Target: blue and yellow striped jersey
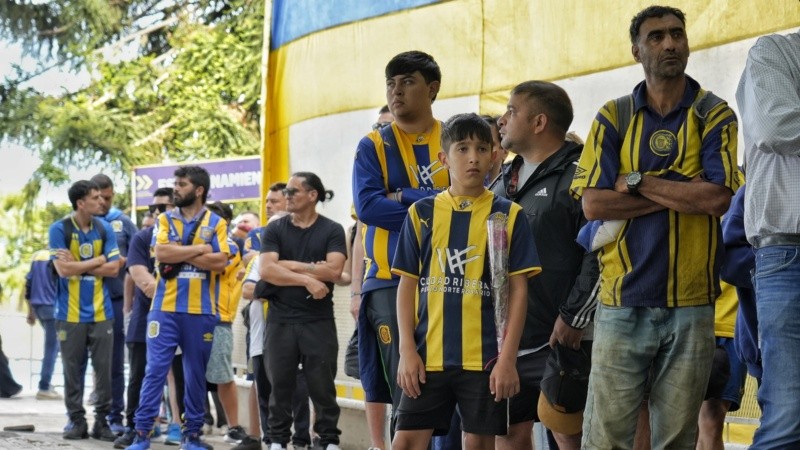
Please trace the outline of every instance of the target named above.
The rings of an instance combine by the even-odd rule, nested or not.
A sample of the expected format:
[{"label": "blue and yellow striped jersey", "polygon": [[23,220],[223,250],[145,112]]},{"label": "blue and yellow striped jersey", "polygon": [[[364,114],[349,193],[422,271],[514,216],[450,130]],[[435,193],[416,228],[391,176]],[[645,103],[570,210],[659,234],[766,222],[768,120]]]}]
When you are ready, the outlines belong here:
[{"label": "blue and yellow striped jersey", "polygon": [[[634,90],[633,116],[625,136],[618,136],[619,118],[615,101],[607,102],[596,116],[579,162],[571,188],[576,198],[580,198],[585,188],[613,189],[618,176],[632,171],[676,181],[688,181],[699,175],[706,181],[728,187],[734,193],[739,187],[737,160],[737,121],[734,113],[724,101],[712,108],[703,121],[691,105],[705,93],[696,81],[688,77],[686,91],[679,105],[663,118],[648,106],[645,82],[640,83]],[[601,288],[601,301],[605,304],[615,306],[674,307],[711,304],[720,294],[719,273],[723,250],[720,223],[718,217],[680,213],[673,210],[664,210],[627,220],[616,241],[606,245],[599,253]]]},{"label": "blue and yellow striped jersey", "polygon": [[[430,134],[409,135],[398,128],[396,124],[370,133],[360,141],[357,149],[352,178],[354,203],[358,219],[366,225],[363,234],[365,254],[365,279],[362,292],[397,284],[398,278],[390,273],[399,234],[407,214],[408,207],[418,200],[442,191],[449,186],[449,173],[437,158],[441,148],[441,123],[436,121]],[[402,204],[388,199],[386,194],[402,190]]]},{"label": "blue and yellow striped jersey", "polygon": [[415,340],[418,351],[428,371],[440,371],[445,369],[482,370],[498,354],[488,252],[487,219],[493,212],[507,215],[508,257],[508,275],[525,274],[532,276],[541,271],[534,241],[520,206],[487,190],[478,197],[454,197],[447,191],[419,201],[411,207],[401,233],[392,271],[396,274],[418,279],[415,325]]},{"label": "blue and yellow striped jersey", "polygon": [[[180,268],[180,272],[174,279],[166,280],[157,275],[158,285],[152,303],[151,310],[197,314],[206,314],[217,315],[217,302],[220,287],[219,282],[220,274],[198,268],[185,262]],[[193,219],[185,220],[177,209],[159,215],[153,239],[153,245],[163,245],[171,243],[185,243],[196,223],[198,228],[191,245],[210,244],[214,252],[221,252],[230,255],[231,251],[227,237],[227,224],[224,219],[209,211],[204,215],[205,207]]]},{"label": "blue and yellow striped jersey", "polygon": [[[114,318],[110,295],[102,277],[86,274],[67,278],[59,277],[57,286],[56,319],[61,321],[87,323],[109,320]],[[99,220],[93,220],[89,231],[84,233],[76,223],[73,217],[70,218],[73,230],[69,250],[76,261],[88,260],[105,254],[107,262],[119,260],[120,255],[114,233],[109,224]],[[50,226],[49,233],[49,246],[51,253],[51,259],[55,259],[55,251],[59,249],[67,249],[63,220],[59,220]],[[94,226],[103,226],[105,230],[105,244],[100,233]]]},{"label": "blue and yellow striped jersey", "polygon": [[228,239],[228,245],[231,251],[231,254],[224,272],[220,276],[220,287],[218,305],[219,309],[220,321],[227,323],[232,323],[241,297],[242,287],[241,281],[237,279],[239,271],[243,269],[241,256],[238,247],[232,240]]}]

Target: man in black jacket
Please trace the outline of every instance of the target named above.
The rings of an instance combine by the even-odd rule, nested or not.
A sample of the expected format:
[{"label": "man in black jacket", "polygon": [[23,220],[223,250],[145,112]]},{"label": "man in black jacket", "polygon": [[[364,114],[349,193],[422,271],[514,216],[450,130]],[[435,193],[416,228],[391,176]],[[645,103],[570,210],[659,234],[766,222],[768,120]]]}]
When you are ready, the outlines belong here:
[{"label": "man in black jacket", "polygon": [[[580,348],[585,329],[591,322],[596,305],[595,291],[598,275],[596,254],[586,252],[575,241],[579,230],[586,222],[580,202],[574,199],[569,190],[582,148],[582,144],[566,141],[566,134],[573,119],[572,105],[567,93],[555,84],[541,81],[527,81],[512,89],[506,112],[499,120],[501,145],[518,155],[491,188],[494,193],[519,203],[525,212],[539,252],[543,271],[540,275],[529,279],[527,317],[519,349],[517,365],[522,391],[509,402],[509,435],[497,437],[497,449],[532,449],[531,430],[534,421],[538,419],[537,409],[539,386],[548,356],[556,343],[576,350]],[[571,436],[553,432],[561,450],[580,447],[580,433]]]}]

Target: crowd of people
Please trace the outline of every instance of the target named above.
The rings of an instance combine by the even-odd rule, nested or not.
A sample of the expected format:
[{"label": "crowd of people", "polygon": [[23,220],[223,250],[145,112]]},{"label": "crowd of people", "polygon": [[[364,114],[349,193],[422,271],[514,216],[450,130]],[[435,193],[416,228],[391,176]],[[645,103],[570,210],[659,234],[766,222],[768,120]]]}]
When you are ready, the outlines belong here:
[{"label": "crowd of people", "polygon": [[[211,177],[201,166],[184,166],[175,171],[174,188],[157,189],[148,213],[154,223],[139,230],[113,203],[113,181],[103,173],[68,189],[73,213],[49,227],[49,250],[34,254],[26,288],[30,325],[39,320],[46,334],[37,400],[64,400],[68,418],[64,439],[96,438],[130,450],[145,450],[161,431],[162,402],[170,413],[164,441],[187,450],[209,448],[209,389],[233,450],[308,448],[339,449],[340,431],[335,382],[339,352],[333,306],[333,285],[350,286],[351,312],[356,321],[357,375],[364,389],[371,450],[385,449],[385,404],[391,404],[391,446],[395,449],[533,449],[533,422],[545,425],[550,449],[722,449],[724,415],[740,406],[747,371],[759,381],[758,400],[763,412],[752,449],[800,448],[799,376],[792,356],[799,349],[793,318],[800,225],[799,192],[792,172],[800,146],[795,119],[800,117],[800,34],[765,36],[752,47],[736,95],[744,136],[744,167],[738,167],[737,117],[732,108],[685,73],[690,50],[683,11],[668,6],[651,6],[634,15],[629,29],[633,59],[642,65],[645,77],[628,95],[610,100],[599,109],[585,143],[569,131],[575,114],[568,93],[556,84],[532,79],[511,89],[506,111],[499,117],[458,114],[441,123],[431,112],[443,78],[434,57],[416,50],[398,54],[385,66],[386,103],[371,131],[357,144],[352,174],[353,226],[348,238],[342,226],[317,212],[317,204],[333,197],[316,174],[301,171],[267,189],[265,226],[254,212],[235,215],[229,205],[207,202]],[[232,323],[241,310],[248,330],[249,418],[240,422],[233,361]],[[94,420],[90,429],[83,406],[85,373],[92,360]],[[62,352],[64,397],[51,386],[57,351]],[[0,396],[16,395],[22,387],[6,381],[2,371]],[[124,378],[125,343],[128,349],[129,378]]]}]

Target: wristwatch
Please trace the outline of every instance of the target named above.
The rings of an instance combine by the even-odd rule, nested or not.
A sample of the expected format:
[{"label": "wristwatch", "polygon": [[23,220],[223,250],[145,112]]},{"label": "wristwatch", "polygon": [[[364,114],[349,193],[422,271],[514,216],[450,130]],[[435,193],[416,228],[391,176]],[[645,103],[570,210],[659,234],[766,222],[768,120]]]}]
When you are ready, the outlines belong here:
[{"label": "wristwatch", "polygon": [[625,178],[626,180],[628,192],[633,195],[637,195],[639,194],[638,190],[642,182],[642,175],[639,171],[634,171],[627,174]]}]

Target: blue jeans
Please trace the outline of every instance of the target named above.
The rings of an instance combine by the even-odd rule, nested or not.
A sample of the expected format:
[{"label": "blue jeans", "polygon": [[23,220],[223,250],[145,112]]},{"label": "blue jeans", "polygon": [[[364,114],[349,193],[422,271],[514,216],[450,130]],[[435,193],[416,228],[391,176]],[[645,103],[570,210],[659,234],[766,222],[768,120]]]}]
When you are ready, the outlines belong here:
[{"label": "blue jeans", "polygon": [[583,448],[600,449],[632,448],[639,410],[645,394],[645,385],[651,365],[653,377],[649,401],[652,449],[694,449],[697,429],[697,419],[709,378],[715,346],[713,305],[672,308],[616,307],[600,305],[597,311],[588,397],[583,420]]},{"label": "blue jeans", "polygon": [[800,247],[790,246],[771,246],[756,250],[755,272],[753,278],[756,295],[756,303],[759,326],[759,338],[762,355],[763,372],[761,385],[758,391],[758,398],[762,411],[761,424],[755,434],[751,449],[800,448],[800,362]]},{"label": "blue jeans", "polygon": [[114,338],[111,366],[112,400],[110,413],[107,419],[110,423],[122,423],[123,415],[125,408],[124,400],[125,386],[124,365],[125,343],[124,324],[123,301],[120,297],[120,299],[112,299],[112,305],[115,319],[113,332]]},{"label": "blue jeans", "polygon": [[59,347],[56,334],[56,329],[54,315],[54,306],[50,305],[32,305],[34,313],[44,329],[45,336],[44,345],[44,351],[41,369],[39,385],[39,390],[45,391],[51,389],[51,383],[55,362],[59,351]]}]

